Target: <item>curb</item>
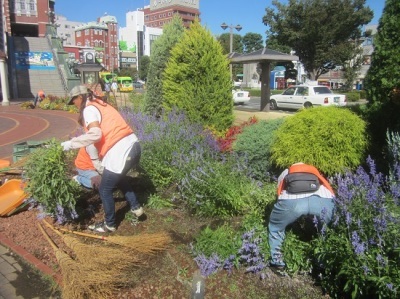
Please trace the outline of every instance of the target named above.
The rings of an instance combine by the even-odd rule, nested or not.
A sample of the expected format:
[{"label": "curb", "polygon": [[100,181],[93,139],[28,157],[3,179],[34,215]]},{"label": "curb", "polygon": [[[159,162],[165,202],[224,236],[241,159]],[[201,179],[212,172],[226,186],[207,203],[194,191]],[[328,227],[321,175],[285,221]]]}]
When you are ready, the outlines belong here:
[{"label": "curb", "polygon": [[14,243],[9,239],[1,233],[0,234],[0,244],[1,244],[9,249],[19,256],[29,264],[40,271],[41,272],[45,275],[50,276],[61,288],[62,284],[62,278],[59,274],[54,272],[51,268],[38,259],[22,247]]}]

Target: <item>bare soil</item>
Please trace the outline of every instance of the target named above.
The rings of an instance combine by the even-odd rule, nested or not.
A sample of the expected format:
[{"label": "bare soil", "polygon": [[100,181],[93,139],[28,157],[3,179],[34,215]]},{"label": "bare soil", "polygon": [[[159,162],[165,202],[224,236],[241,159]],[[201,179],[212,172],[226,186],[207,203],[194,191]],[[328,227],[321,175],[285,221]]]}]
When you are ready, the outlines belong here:
[{"label": "bare soil", "polygon": [[[129,273],[129,283],[120,288],[111,298],[196,298],[191,295],[193,291],[193,277],[198,268],[190,251],[190,244],[202,228],[209,224],[213,225],[213,220],[196,218],[180,208],[155,210],[145,207],[145,216],[138,225],[133,226],[125,215],[129,210],[124,199],[116,192],[116,204],[118,228],[114,235],[139,235],[145,232],[151,233],[163,231],[168,233],[172,237],[172,242],[165,251],[161,251],[155,254],[141,257],[143,265],[131,269]],[[260,280],[259,275],[246,273],[242,267],[231,272],[221,271],[205,279],[205,298],[309,298],[327,298],[308,276],[284,277],[278,276],[268,269],[264,280]],[[29,209],[8,217],[0,217],[0,232],[35,256],[57,272],[62,275],[53,249],[38,228],[38,211],[34,209]],[[79,203],[83,216],[75,222],[62,225],[65,228],[90,233],[86,228],[88,224],[94,221],[102,220],[103,214],[99,197],[95,191],[84,191],[84,197]],[[34,280],[36,287],[41,294],[47,294],[42,298],[49,298],[58,294],[54,289],[54,284],[49,283],[48,278],[42,277],[41,283]],[[46,229],[50,236],[60,248],[68,252],[59,236],[50,230]],[[135,187],[140,202],[145,203],[148,196],[137,183]],[[105,242],[92,239],[82,238],[86,242]],[[53,218],[47,217],[47,221],[54,224]],[[40,280],[40,276],[35,276],[35,280]],[[3,175],[0,179],[5,180]],[[32,269],[31,273],[36,272]]]}]

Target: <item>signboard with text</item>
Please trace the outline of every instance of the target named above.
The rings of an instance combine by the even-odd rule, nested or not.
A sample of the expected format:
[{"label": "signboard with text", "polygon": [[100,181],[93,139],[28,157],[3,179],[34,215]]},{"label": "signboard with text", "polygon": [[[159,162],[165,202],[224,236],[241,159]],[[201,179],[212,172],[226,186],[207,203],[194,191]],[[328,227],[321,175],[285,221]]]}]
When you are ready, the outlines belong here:
[{"label": "signboard with text", "polygon": [[53,54],[50,52],[36,52],[24,51],[15,52],[15,59],[16,69],[26,69],[47,70],[51,70],[55,69],[54,61],[53,58]]},{"label": "signboard with text", "polygon": [[201,0],[151,0],[150,3],[150,10],[157,10],[162,8],[166,8],[166,7],[178,5],[186,7],[195,9],[199,9],[199,1]]}]

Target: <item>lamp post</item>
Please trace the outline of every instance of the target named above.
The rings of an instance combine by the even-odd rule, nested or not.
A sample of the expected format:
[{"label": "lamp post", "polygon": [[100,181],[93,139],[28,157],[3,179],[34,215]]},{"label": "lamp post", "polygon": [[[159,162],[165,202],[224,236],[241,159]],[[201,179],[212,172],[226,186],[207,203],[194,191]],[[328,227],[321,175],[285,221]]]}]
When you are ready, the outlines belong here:
[{"label": "lamp post", "polygon": [[[233,26],[232,24],[228,26],[225,22],[221,24],[221,28],[224,30],[228,28],[230,29],[230,47],[229,49],[231,54],[233,50],[233,29],[237,29],[235,30],[240,31],[242,28],[242,26],[238,24],[239,25]],[[231,80],[233,79],[232,76],[232,65],[230,62],[230,72]]]}]

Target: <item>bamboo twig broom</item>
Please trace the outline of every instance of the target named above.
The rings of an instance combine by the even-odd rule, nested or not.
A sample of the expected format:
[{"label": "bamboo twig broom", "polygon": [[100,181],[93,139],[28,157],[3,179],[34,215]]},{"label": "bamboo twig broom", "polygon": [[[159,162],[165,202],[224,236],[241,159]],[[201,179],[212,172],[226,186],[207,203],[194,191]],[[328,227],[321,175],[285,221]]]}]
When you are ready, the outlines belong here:
[{"label": "bamboo twig broom", "polygon": [[108,277],[105,278],[81,264],[71,258],[70,256],[60,249],[57,246],[39,223],[37,223],[40,230],[53,249],[62,272],[62,295],[63,299],[92,298],[110,298],[111,294],[111,290],[105,281],[107,281]]},{"label": "bamboo twig broom", "polygon": [[86,244],[71,235],[62,233],[53,226],[43,219],[44,224],[61,237],[66,246],[74,252],[76,257],[80,262],[84,263],[94,271],[104,271],[104,269],[114,270],[114,276],[118,277],[122,275],[122,271],[141,264],[140,257],[137,256],[120,247],[105,246],[101,246],[94,244]]},{"label": "bamboo twig broom", "polygon": [[164,232],[156,233],[145,233],[137,235],[129,236],[101,236],[70,230],[62,228],[57,228],[64,232],[72,233],[78,235],[107,241],[111,243],[130,248],[137,251],[142,253],[149,254],[159,251],[165,250],[172,240],[168,234]]}]

